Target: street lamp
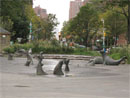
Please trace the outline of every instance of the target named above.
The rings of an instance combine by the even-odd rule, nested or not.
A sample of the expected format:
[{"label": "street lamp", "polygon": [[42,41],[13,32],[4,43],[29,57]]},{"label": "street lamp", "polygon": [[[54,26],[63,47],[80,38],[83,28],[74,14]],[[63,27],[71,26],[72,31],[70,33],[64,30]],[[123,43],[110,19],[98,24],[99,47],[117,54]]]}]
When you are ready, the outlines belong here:
[{"label": "street lamp", "polygon": [[105,47],[105,34],[104,29],[105,31],[104,24],[104,19],[102,17],[101,21],[103,22],[103,46],[104,54],[106,52]]},{"label": "street lamp", "polygon": [[32,21],[33,17],[34,17],[36,16],[32,16],[30,21],[29,28],[30,29],[29,36],[29,41],[30,43],[32,39],[33,41],[33,38],[32,33],[33,35],[32,28]]},{"label": "street lamp", "polygon": [[30,20],[30,25],[29,23],[30,29],[29,38],[29,42],[31,42],[32,38],[32,22]]},{"label": "street lamp", "polygon": [[[29,42],[31,42],[31,39],[32,41],[34,36],[32,36],[33,32],[32,31],[32,21],[33,17],[34,17],[36,16],[32,16],[29,26],[30,31],[29,34]],[[36,15],[39,17],[40,17],[40,14]]]}]

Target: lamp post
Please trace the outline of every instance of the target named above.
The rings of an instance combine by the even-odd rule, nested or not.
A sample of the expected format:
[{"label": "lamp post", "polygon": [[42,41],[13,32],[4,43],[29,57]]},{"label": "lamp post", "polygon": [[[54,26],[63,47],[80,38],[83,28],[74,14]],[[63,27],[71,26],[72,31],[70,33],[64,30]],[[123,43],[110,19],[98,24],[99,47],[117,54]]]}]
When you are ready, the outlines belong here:
[{"label": "lamp post", "polygon": [[[32,32],[32,21],[33,17],[36,17],[34,16],[33,15],[30,21],[29,28],[30,32],[29,33],[29,39],[28,37],[30,43],[34,38],[34,36],[32,34],[36,31],[42,30],[41,29],[41,28]],[[36,15],[39,17],[40,17],[40,14]]]},{"label": "lamp post", "polygon": [[30,21],[29,28],[30,29],[29,36],[29,42],[31,42],[33,36],[31,35],[33,34],[32,29],[32,21],[33,17],[34,17],[36,16],[32,16]]},{"label": "lamp post", "polygon": [[105,34],[104,29],[105,31],[104,24],[104,19],[101,19],[101,20],[103,23],[103,46],[104,54],[106,52],[105,47]]},{"label": "lamp post", "polygon": [[29,25],[30,27],[29,38],[29,42],[31,42],[32,38],[32,23],[31,21]]}]

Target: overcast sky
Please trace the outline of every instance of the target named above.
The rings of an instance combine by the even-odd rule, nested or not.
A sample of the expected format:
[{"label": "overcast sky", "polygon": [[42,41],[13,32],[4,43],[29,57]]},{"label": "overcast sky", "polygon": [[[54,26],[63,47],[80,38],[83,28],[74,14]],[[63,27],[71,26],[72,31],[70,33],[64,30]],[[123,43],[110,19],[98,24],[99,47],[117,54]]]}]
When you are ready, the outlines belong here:
[{"label": "overcast sky", "polygon": [[58,25],[59,32],[61,28],[64,21],[68,21],[69,17],[69,9],[70,1],[74,1],[72,0],[33,0],[34,6],[33,7],[40,5],[40,7],[46,9],[47,10],[47,14],[48,13],[56,14],[56,16],[58,20],[60,23],[59,27]]}]

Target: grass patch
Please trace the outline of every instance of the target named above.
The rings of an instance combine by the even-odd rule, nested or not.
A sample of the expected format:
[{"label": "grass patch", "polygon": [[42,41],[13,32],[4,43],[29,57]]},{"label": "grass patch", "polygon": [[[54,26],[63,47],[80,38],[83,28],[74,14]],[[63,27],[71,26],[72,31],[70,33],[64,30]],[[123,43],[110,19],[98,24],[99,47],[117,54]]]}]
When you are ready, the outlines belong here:
[{"label": "grass patch", "polygon": [[74,50],[73,54],[78,55],[82,55],[95,56],[100,56],[101,54],[100,53],[96,51],[92,51],[88,50],[85,48],[78,48],[74,49]]}]

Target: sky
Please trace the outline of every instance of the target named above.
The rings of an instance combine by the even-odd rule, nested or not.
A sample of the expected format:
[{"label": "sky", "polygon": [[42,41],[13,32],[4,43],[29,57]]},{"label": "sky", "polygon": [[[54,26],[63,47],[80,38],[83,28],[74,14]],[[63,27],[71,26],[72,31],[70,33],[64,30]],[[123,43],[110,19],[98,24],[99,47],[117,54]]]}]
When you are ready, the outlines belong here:
[{"label": "sky", "polygon": [[69,17],[69,9],[70,1],[73,1],[71,0],[33,0],[33,7],[41,5],[40,6],[41,8],[46,9],[48,14],[50,13],[55,14],[56,14],[56,16],[58,20],[58,21],[60,24],[58,26],[56,31],[59,32],[61,29],[63,25],[64,20],[65,21],[68,21]]}]

